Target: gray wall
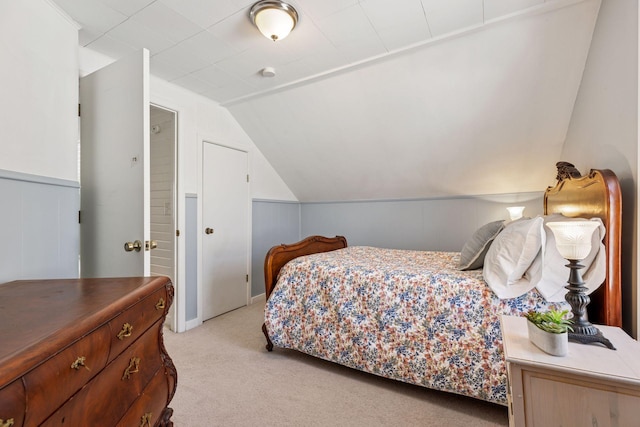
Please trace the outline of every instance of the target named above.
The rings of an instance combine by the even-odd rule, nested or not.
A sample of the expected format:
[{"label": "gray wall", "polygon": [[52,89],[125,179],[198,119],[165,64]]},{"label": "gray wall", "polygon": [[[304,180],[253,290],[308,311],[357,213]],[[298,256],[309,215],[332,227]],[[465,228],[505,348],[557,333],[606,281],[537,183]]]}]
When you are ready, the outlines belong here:
[{"label": "gray wall", "polygon": [[542,213],[542,193],[524,193],[519,195],[512,194],[470,197],[427,199],[395,201],[354,202],[340,203],[306,203],[302,205],[301,223],[303,236],[318,234],[327,236],[342,235],[346,237],[349,245],[365,245],[390,248],[424,250],[460,251],[465,242],[476,229],[488,222],[509,217],[506,207],[517,205],[525,206],[524,216],[533,216]]},{"label": "gray wall", "polygon": [[185,288],[185,320],[189,321],[197,318],[197,211],[197,195],[193,194],[186,194],[185,197]]},{"label": "gray wall", "polygon": [[292,243],[310,235],[320,235],[329,236],[342,235],[346,237],[349,245],[367,245],[380,247],[423,250],[460,251],[465,242],[476,229],[488,222],[509,217],[506,206],[525,206],[525,216],[534,216],[543,212],[542,192],[433,199],[322,203],[295,203],[289,202],[253,201],[252,282],[252,297],[264,293],[264,258],[269,248],[282,243]]},{"label": "gray wall", "polygon": [[0,209],[0,283],[21,279],[77,278],[79,274],[79,233],[78,212],[80,208],[79,186],[77,182],[10,171],[0,170],[0,196],[2,200],[2,209]]},{"label": "gray wall", "polygon": [[273,246],[283,243],[293,243],[301,240],[300,227],[300,204],[296,202],[287,202],[252,200],[252,226],[251,295],[256,296],[264,293],[264,261],[267,251]]}]

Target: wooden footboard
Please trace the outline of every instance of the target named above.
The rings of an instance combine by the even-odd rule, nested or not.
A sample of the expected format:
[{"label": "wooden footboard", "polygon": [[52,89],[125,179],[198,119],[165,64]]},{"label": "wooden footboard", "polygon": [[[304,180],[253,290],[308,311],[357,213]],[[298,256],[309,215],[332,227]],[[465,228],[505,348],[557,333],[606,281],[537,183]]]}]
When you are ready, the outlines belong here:
[{"label": "wooden footboard", "polygon": [[[300,256],[308,255],[316,253],[327,252],[347,247],[346,237],[338,236],[331,238],[320,236],[310,236],[296,243],[290,244],[282,244],[271,248],[266,255],[264,267],[265,285],[265,289],[266,299],[268,299],[276,284],[279,272],[284,265],[291,260]],[[262,330],[267,340],[266,347],[268,351],[272,351],[273,345],[268,335],[265,324],[263,323]]]},{"label": "wooden footboard", "polygon": [[276,283],[281,268],[289,261],[300,256],[331,251],[347,247],[346,237],[338,236],[331,238],[320,236],[310,236],[301,241],[291,244],[282,244],[271,248],[266,255],[264,267],[266,299],[268,299]]}]

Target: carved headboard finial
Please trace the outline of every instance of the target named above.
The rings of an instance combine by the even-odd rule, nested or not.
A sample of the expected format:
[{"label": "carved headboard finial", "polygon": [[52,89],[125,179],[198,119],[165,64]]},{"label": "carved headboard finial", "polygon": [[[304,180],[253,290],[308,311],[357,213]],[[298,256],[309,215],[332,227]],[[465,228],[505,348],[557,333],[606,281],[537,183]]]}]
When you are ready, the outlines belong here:
[{"label": "carved headboard finial", "polygon": [[557,170],[557,174],[556,179],[559,181],[569,178],[579,178],[582,176],[578,169],[572,164],[564,161],[561,161],[556,163]]}]

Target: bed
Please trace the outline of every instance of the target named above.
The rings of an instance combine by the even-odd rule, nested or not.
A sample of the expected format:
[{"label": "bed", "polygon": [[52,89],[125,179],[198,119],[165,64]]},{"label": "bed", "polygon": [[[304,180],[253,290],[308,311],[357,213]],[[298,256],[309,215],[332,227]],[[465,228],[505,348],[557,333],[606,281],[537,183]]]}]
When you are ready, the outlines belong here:
[{"label": "bed", "polygon": [[[547,301],[535,287],[516,297],[500,299],[485,280],[483,269],[460,270],[460,252],[396,250],[348,245],[344,237],[311,236],[297,243],[275,246],[269,250],[265,260],[265,287],[267,299],[263,328],[269,352],[274,346],[292,349],[373,374],[425,387],[459,394],[503,405],[507,404],[507,381],[500,329],[500,315],[521,315],[532,309],[569,308],[565,301]],[[562,215],[571,218],[598,218],[606,231],[602,243],[604,283],[590,296],[589,315],[592,323],[621,326],[620,240],[621,230],[621,200],[619,182],[611,170],[592,170],[583,177],[570,163],[558,162],[557,185],[547,188],[544,195],[544,216]]]}]

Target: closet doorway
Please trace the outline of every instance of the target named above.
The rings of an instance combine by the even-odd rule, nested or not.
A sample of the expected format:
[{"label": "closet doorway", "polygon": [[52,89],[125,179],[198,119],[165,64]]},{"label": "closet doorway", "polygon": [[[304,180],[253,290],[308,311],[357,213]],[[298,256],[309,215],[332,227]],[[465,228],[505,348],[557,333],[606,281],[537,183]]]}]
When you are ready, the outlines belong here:
[{"label": "closet doorway", "polygon": [[[151,104],[150,109],[150,230],[151,242],[157,246],[150,252],[150,272],[153,276],[158,275],[169,276],[175,286],[177,277],[177,256],[176,233],[177,227],[176,208],[177,132],[177,112],[157,105]],[[174,301],[173,309],[169,312],[166,323],[175,331],[175,309],[177,305]]]}]

